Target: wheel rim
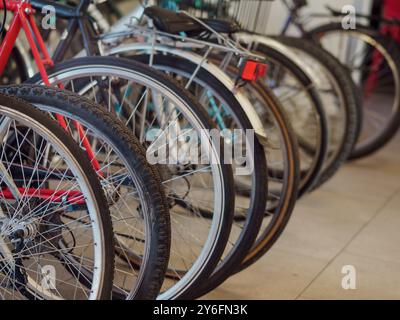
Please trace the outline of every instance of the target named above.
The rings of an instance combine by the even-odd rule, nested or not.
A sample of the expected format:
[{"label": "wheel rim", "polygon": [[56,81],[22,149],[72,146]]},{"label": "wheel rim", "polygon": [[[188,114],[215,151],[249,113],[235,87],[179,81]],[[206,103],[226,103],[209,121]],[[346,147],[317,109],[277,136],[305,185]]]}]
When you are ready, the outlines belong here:
[{"label": "wheel rim", "polygon": [[[10,204],[5,202],[6,196],[2,189],[2,215],[3,219],[1,231],[2,239],[2,254],[4,258],[8,246],[13,261],[20,260],[19,269],[25,269],[26,275],[24,288],[19,289],[14,283],[13,288],[18,289],[19,293],[26,298],[44,299],[53,298],[79,298],[98,299],[101,294],[106,260],[101,219],[98,215],[99,209],[96,202],[94,192],[76,159],[72,157],[65,145],[50,131],[40,123],[24,114],[4,106],[0,106],[0,114],[12,119],[8,128],[7,136],[3,143],[2,162],[8,163],[4,150],[4,145],[10,137],[10,127],[13,126],[13,131],[21,135],[17,128],[29,128],[15,149],[15,153],[20,159],[25,158],[24,162],[30,160],[21,147],[25,143],[28,132],[32,135],[35,140],[40,137],[42,142],[34,153],[39,155],[40,162],[34,161],[33,169],[30,175],[26,175],[26,165],[20,162],[22,177],[18,182],[21,188],[37,186],[36,191],[30,193],[25,189],[23,201],[18,203],[15,211],[10,213]],[[84,236],[78,227],[68,224],[66,216],[76,214],[79,210],[65,212],[65,207],[70,209],[72,200],[67,199],[64,206],[62,201],[55,207],[50,206],[58,189],[63,191],[63,195],[68,194],[67,190],[78,191],[79,195],[74,200],[83,199],[89,214],[78,217],[89,221],[93,229]],[[49,268],[56,271],[55,278],[56,287],[47,288],[40,276],[39,271],[33,269],[32,265],[27,266],[31,257],[39,268],[41,259]],[[11,253],[9,242],[4,244],[4,238],[10,239],[10,232],[16,228],[21,230],[23,224],[29,232],[23,239],[23,245],[18,253]],[[34,179],[46,168],[42,162],[47,146],[43,141],[48,141],[59,157],[56,163],[48,163],[47,178],[41,180],[39,185]],[[55,184],[51,197],[52,201],[44,202],[33,202],[42,191],[44,183]],[[70,293],[68,279],[61,279],[60,274],[63,270],[62,276],[69,276],[74,277],[74,272],[79,274],[75,278],[82,291],[78,292],[78,285]],[[79,279],[88,269],[92,276],[91,284]],[[76,265],[70,264],[70,257],[80,258],[82,264],[78,270]],[[6,293],[7,288],[3,288],[2,298],[17,298],[15,294]],[[74,246],[69,246],[67,251],[60,243],[67,243],[74,236]],[[52,175],[57,171],[64,172],[62,176],[56,175],[59,182],[51,182]],[[76,181],[71,185],[68,181],[67,175],[76,175]],[[86,236],[91,236],[93,244],[82,244]],[[70,233],[69,238],[62,232],[65,227]],[[74,254],[75,249],[79,252],[79,247],[82,252],[80,257]],[[20,273],[19,287],[24,276]],[[8,278],[3,274],[2,284]],[[29,205],[24,212],[24,203]],[[61,170],[65,165],[69,170]],[[85,250],[91,251],[85,255]],[[58,214],[62,210],[61,218]],[[60,267],[65,264],[64,269]],[[54,256],[51,260],[49,256]],[[33,146],[30,142],[29,147]]]}]

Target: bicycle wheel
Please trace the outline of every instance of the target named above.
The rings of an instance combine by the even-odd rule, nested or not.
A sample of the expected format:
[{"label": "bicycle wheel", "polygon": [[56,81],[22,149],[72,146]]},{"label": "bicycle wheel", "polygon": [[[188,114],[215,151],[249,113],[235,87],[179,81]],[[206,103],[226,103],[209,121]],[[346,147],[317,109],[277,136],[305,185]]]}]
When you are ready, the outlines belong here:
[{"label": "bicycle wheel", "polygon": [[[363,97],[363,112],[361,133],[350,159],[357,159],[368,155],[378,150],[387,143],[396,133],[400,124],[400,51],[396,43],[389,38],[370,28],[357,24],[355,30],[344,30],[340,23],[332,23],[315,28],[309,32],[322,46],[339,59],[342,64],[349,70]],[[338,45],[334,50],[331,45]]]},{"label": "bicycle wheel", "polygon": [[[300,179],[300,172],[298,146],[296,137],[288,119],[278,100],[270,89],[261,81],[247,83],[243,89],[263,122],[267,137],[267,142],[264,147],[267,163],[268,185],[267,204],[264,210],[264,218],[255,242],[251,248],[247,253],[240,266],[233,266],[234,272],[238,272],[254,263],[268,251],[279,237],[283,231],[293,211],[297,198]],[[239,71],[232,63],[223,70],[233,79],[237,78]],[[218,83],[211,74],[207,74],[203,79],[204,83]],[[208,59],[219,66],[222,59],[215,56]],[[241,188],[239,191],[237,186],[236,192],[242,195],[248,190]],[[199,291],[197,296],[207,293],[207,286],[201,291]],[[215,278],[213,288],[222,283]],[[222,85],[216,92],[223,92]],[[236,217],[235,222],[240,222],[240,217]],[[242,185],[239,180],[236,184]]]},{"label": "bicycle wheel", "polygon": [[[208,282],[198,289],[195,297],[200,297],[219,285],[227,278],[223,276],[224,266],[231,266],[230,272],[238,272],[254,263],[266,253],[272,246],[282,233],[293,211],[297,196],[300,178],[298,147],[296,137],[283,109],[281,109],[279,101],[263,82],[257,81],[248,84],[243,88],[264,124],[268,139],[265,149],[267,164],[268,185],[267,204],[264,210],[264,217],[255,242],[247,252],[239,267],[226,261],[222,260],[210,278]],[[222,101],[222,105],[227,109],[228,101],[234,106],[233,101],[223,85],[209,73],[204,70],[191,79],[207,89],[207,96]],[[186,78],[191,77],[194,66],[175,57],[169,59],[162,55],[153,57],[154,67],[160,68],[160,60],[165,64],[163,68]],[[225,72],[234,79],[238,73],[238,69],[230,65]],[[243,184],[236,180],[236,193],[242,196],[248,189],[238,189],[238,184],[242,188]],[[234,225],[240,228],[244,216],[236,215]],[[232,233],[230,239],[236,239]],[[237,242],[231,241],[238,248]],[[183,69],[178,72],[179,67]]]},{"label": "bicycle wheel", "polygon": [[346,69],[341,65],[339,61],[319,46],[310,41],[302,39],[290,37],[279,37],[278,40],[286,45],[290,46],[305,64],[317,71],[320,80],[317,85],[319,95],[320,95],[328,121],[329,133],[329,141],[328,154],[320,176],[317,182],[313,187],[315,189],[331,178],[350,155],[354,147],[361,127],[362,111],[362,103],[357,88],[351,78]]},{"label": "bicycle wheel", "polygon": [[[208,277],[218,262],[227,242],[232,223],[234,203],[232,173],[231,166],[220,160],[222,142],[209,138],[208,133],[214,126],[209,118],[198,104],[184,90],[162,74],[133,61],[111,57],[92,57],[66,61],[47,71],[53,85],[62,84],[66,88],[104,104],[108,110],[116,113],[137,136],[142,144],[146,146],[148,156],[157,160],[170,209],[172,237],[171,255],[167,272],[176,276],[165,279],[159,299],[170,299],[183,298]],[[178,149],[186,144],[188,133],[195,133],[192,141],[196,150],[201,148],[201,159],[195,156],[192,162],[190,154],[181,161],[176,154]],[[200,212],[204,209],[212,213],[212,219],[205,219]],[[165,159],[166,151],[171,149],[171,158]],[[41,82],[38,74],[30,81]]]},{"label": "bicycle wheel", "polygon": [[254,46],[255,52],[261,55],[266,59],[268,66],[267,73],[264,80],[267,86],[274,92],[285,111],[296,135],[299,147],[300,162],[301,168],[301,178],[299,190],[299,197],[309,191],[318,180],[327,155],[328,135],[328,127],[326,115],[320,98],[318,94],[316,86],[310,78],[303,70],[287,57],[273,48],[260,43]]},{"label": "bicycle wheel", "polygon": [[266,154],[268,166],[268,178],[269,184],[268,199],[263,222],[255,242],[240,265],[234,272],[238,272],[250,266],[260,259],[272,246],[280,236],[284,230],[289,220],[294,209],[300,184],[300,161],[298,152],[299,150],[295,133],[286,114],[279,101],[268,87],[261,81],[256,81],[247,86],[248,94],[263,120],[268,139],[268,145],[266,148]]},{"label": "bicycle wheel", "polygon": [[[83,126],[84,136],[89,141],[96,158],[91,160],[94,166],[95,159],[98,163],[97,173],[106,196],[110,210],[114,230],[116,263],[114,274],[113,299],[119,298],[138,299],[155,299],[160,290],[168,263],[170,244],[170,229],[169,212],[158,171],[147,163],[144,149],[124,125],[114,116],[91,101],[73,93],[50,87],[21,85],[0,88],[0,91],[20,97],[44,111],[64,116],[67,123],[67,129],[83,149],[84,140],[75,126],[75,120]],[[135,259],[135,264],[129,261]]]},{"label": "bicycle wheel", "polygon": [[[43,113],[19,99],[1,94],[0,98],[1,130],[1,166],[0,217],[1,222],[0,235],[0,294],[2,299],[106,299],[110,297],[112,285],[114,261],[113,244],[113,235],[108,206],[96,175],[90,163],[78,146],[57,124]],[[34,149],[33,155],[29,155],[26,151]]]},{"label": "bicycle wheel", "polygon": [[[266,162],[263,146],[256,139],[253,146],[247,146],[246,154],[255,155],[252,161],[254,168],[246,175],[234,174],[236,190],[235,213],[234,222],[225,251],[212,275],[197,288],[193,292],[192,298],[198,297],[213,289],[227,279],[234,269],[245,257],[255,240],[263,218],[266,204],[267,185]],[[192,93],[212,118],[220,130],[243,130],[253,130],[250,122],[237,100],[229,89],[209,72],[203,68],[198,69],[195,64],[178,57],[157,54],[152,57],[152,67],[165,72],[178,81]],[[130,56],[131,58],[141,62],[149,62],[149,55]],[[226,139],[232,139],[232,135],[227,135]],[[209,213],[203,216],[210,217]]]}]

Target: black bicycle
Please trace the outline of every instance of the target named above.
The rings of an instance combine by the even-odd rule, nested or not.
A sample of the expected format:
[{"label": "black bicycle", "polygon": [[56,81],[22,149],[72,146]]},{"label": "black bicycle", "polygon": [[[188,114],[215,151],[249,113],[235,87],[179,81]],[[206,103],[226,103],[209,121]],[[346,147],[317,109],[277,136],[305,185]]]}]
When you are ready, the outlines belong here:
[{"label": "black bicycle", "polygon": [[[351,28],[344,28],[342,22],[348,18],[347,14],[328,7],[329,14],[312,14],[311,17],[324,17],[334,21],[308,30],[301,16],[301,9],[307,5],[307,0],[293,0],[290,4],[287,0],[283,0],[288,9],[289,14],[282,31],[284,34],[291,25],[296,27],[304,37],[317,41],[326,49],[341,61],[351,73],[353,79],[357,84],[363,99],[363,118],[360,136],[350,158],[354,159],[366,156],[378,150],[384,145],[389,142],[396,133],[400,125],[400,50],[397,42],[389,35],[385,33],[386,27],[396,25],[400,26],[400,20],[388,20],[381,17],[358,14],[353,15],[357,23]],[[381,30],[373,28],[372,23],[384,26]]]}]

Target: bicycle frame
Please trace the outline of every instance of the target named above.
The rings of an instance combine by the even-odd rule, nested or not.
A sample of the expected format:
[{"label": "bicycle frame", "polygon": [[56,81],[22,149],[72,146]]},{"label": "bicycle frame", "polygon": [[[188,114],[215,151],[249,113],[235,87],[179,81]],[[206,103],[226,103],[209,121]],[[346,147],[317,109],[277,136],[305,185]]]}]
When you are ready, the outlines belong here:
[{"label": "bicycle frame", "polygon": [[[3,41],[0,46],[0,74],[2,74],[9,59],[13,48],[17,40],[19,33],[23,30],[30,46],[32,53],[40,74],[45,85],[50,86],[50,84],[46,70],[46,66],[53,66],[54,64],[48,52],[43,39],[39,31],[33,16],[34,10],[29,2],[22,0],[6,0],[6,9],[0,0],[0,9],[13,12],[13,17]],[[101,174],[99,162],[95,158],[94,153],[82,127],[77,121],[73,121],[74,125],[78,131],[84,147],[95,170]],[[42,190],[39,198],[54,200],[54,194],[51,194],[50,190]],[[67,124],[65,118],[58,114],[56,116],[58,121],[63,128],[67,131]],[[26,190],[25,194],[32,194],[36,190]],[[11,197],[12,193],[4,193],[5,198]],[[73,197],[77,197],[74,193]]]},{"label": "bicycle frame", "polygon": [[[83,14],[84,10],[88,8],[90,1],[81,1],[79,5],[75,8],[68,5],[69,9],[75,13],[73,17],[70,18],[67,27],[65,31],[66,37],[60,40],[53,54],[52,58],[54,62],[60,62],[62,61],[67,50],[70,46],[75,34],[79,30],[81,33],[83,44],[86,54],[89,56],[95,55],[95,51],[92,46],[93,40],[96,40],[96,32],[92,23],[87,23],[87,16]],[[55,3],[54,5],[56,12],[60,6]]]},{"label": "bicycle frame", "polygon": [[[30,4],[24,1],[6,0],[6,10],[14,12],[14,15],[9,28],[3,41],[0,46],[0,74],[2,74],[9,59],[10,55],[21,29],[23,29],[31,49],[39,71],[46,85],[50,85],[45,68],[46,65],[53,66],[53,62],[50,57],[43,40],[37,27],[32,14],[33,10]],[[0,1],[0,9],[4,9],[2,4]],[[35,38],[38,43],[36,45]]]}]

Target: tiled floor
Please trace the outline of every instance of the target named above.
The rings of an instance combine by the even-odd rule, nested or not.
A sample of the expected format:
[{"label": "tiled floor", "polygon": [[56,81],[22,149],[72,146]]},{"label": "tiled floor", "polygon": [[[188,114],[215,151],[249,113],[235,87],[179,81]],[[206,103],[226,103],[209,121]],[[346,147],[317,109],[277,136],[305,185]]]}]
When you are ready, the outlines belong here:
[{"label": "tiled floor", "polygon": [[[298,202],[293,216],[284,234],[271,251],[252,267],[232,277],[204,298],[211,299],[400,299],[400,135],[395,140],[378,153],[366,159],[346,164],[334,178],[321,188]],[[342,268],[345,264],[355,266],[356,276],[356,289],[342,289]]]}]

